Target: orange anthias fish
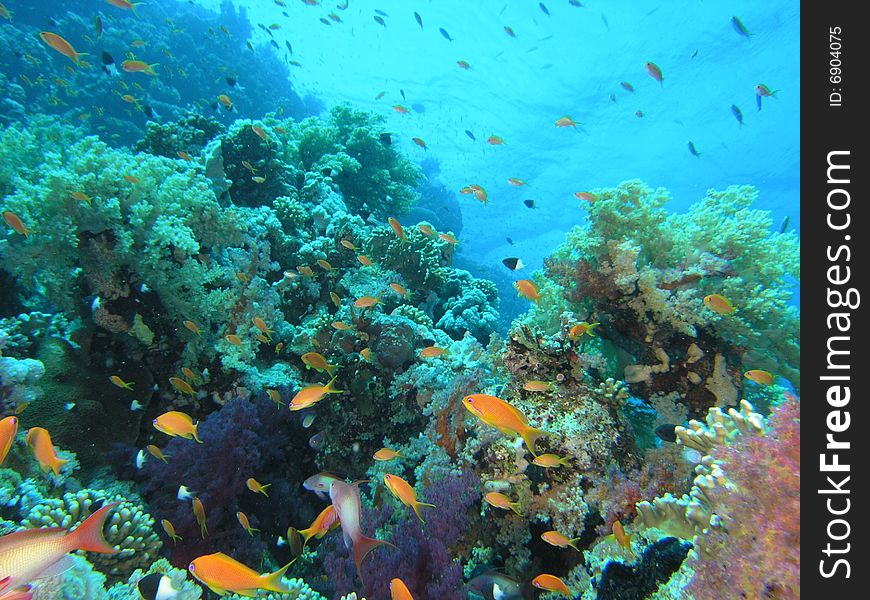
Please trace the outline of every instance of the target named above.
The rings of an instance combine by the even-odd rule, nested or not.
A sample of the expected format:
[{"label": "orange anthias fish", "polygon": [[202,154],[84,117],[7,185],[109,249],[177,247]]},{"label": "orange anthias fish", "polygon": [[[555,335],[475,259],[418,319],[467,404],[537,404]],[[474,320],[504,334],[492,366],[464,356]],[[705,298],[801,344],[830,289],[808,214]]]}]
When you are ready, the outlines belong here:
[{"label": "orange anthias fish", "polygon": [[172,539],[175,544],[177,541],[183,538],[177,534],[173,524],[167,519],[161,520],[161,524],[164,530],[168,536]]},{"label": "orange anthias fish", "polygon": [[341,331],[348,331],[354,328],[350,325],[341,321],[335,321],[330,325],[334,328]]},{"label": "orange anthias fish", "polygon": [[523,385],[523,389],[527,391],[534,392],[546,392],[551,390],[553,386],[553,383],[537,380],[526,381]]},{"label": "orange anthias fish", "polygon": [[323,509],[311,524],[309,528],[297,532],[303,537],[303,549],[306,545],[311,538],[321,539],[329,530],[339,525],[338,517],[332,504]]},{"label": "orange anthias fish", "polygon": [[151,455],[165,463],[168,463],[168,459],[161,449],[155,445],[151,444],[146,446],[146,449]]},{"label": "orange anthias fish", "polygon": [[619,520],[615,520],[612,526],[613,535],[618,544],[625,549],[630,551],[632,550],[630,536],[625,531],[623,526]]},{"label": "orange anthias fish", "polygon": [[484,394],[475,394],[464,397],[463,404],[467,410],[476,416],[485,423],[508,435],[517,435],[521,437],[532,454],[537,455],[534,449],[536,440],[542,436],[549,435],[548,432],[528,426],[528,421],[523,413],[500,398]]},{"label": "orange anthias fish", "polygon": [[331,271],[335,268],[329,262],[323,259],[318,259],[317,261],[318,265],[322,267],[322,268],[327,271]]},{"label": "orange anthias fish", "polygon": [[340,240],[340,244],[347,249],[352,251],[356,251],[358,249],[357,248],[353,243],[346,239]]},{"label": "orange anthias fish", "polygon": [[340,309],[341,307],[341,298],[334,292],[330,292],[329,295],[331,300],[336,307]]},{"label": "orange anthias fish", "polygon": [[704,297],[704,303],[707,308],[716,313],[722,315],[727,315],[732,314],[737,311],[733,304],[725,297],[719,294],[712,294]]},{"label": "orange anthias fish", "polygon": [[379,461],[386,461],[393,460],[397,458],[405,458],[402,454],[397,451],[384,447],[373,454],[373,459]]},{"label": "orange anthias fish", "polygon": [[18,429],[18,418],[14,416],[9,416],[0,421],[0,465],[1,467],[15,440]]},{"label": "orange anthias fish", "polygon": [[363,266],[373,266],[373,263],[370,258],[366,255],[358,255],[357,258],[358,262]]},{"label": "orange anthias fish", "polygon": [[159,416],[153,420],[153,426],[159,431],[173,437],[182,437],[188,439],[193,439],[199,443],[203,443],[198,437],[197,429],[198,425],[193,423],[193,419],[185,413],[177,411],[169,411]]},{"label": "orange anthias fish", "polygon": [[402,502],[406,506],[412,507],[419,520],[424,523],[425,522],[420,514],[419,507],[424,506],[435,508],[435,505],[418,501],[413,487],[406,481],[397,475],[388,474],[384,474],[384,483],[394,496]]},{"label": "orange anthias fish", "polygon": [[255,493],[260,493],[267,497],[268,497],[268,493],[266,492],[266,488],[270,487],[272,483],[266,484],[262,484],[254,478],[250,478],[245,482],[248,489]]},{"label": "orange anthias fish", "polygon": [[113,375],[109,378],[112,383],[118,387],[128,390],[133,391],[132,382],[125,382],[119,375]]},{"label": "orange anthias fish", "polygon": [[131,10],[135,15],[135,10],[136,6],[143,4],[142,2],[132,2],[129,0],[107,0],[108,3],[116,7],[124,9]]},{"label": "orange anthias fish", "polygon": [[218,101],[227,111],[231,111],[233,107],[233,103],[229,96],[225,94],[221,94],[216,97]]},{"label": "orange anthias fish", "polygon": [[285,573],[293,561],[273,573],[261,574],[225,554],[220,552],[195,558],[188,567],[190,573],[214,592],[222,596],[230,592],[252,597],[256,595],[256,591],[260,589],[282,593],[290,593],[290,588],[281,581]]},{"label": "orange anthias fish", "polygon": [[339,390],[332,387],[337,377],[333,377],[326,385],[313,385],[305,387],[297,393],[291,401],[290,406],[290,411],[297,411],[312,406],[321,400],[328,394],[343,393],[343,390]]},{"label": "orange anthias fish", "polygon": [[416,226],[420,232],[428,237],[434,237],[438,234],[432,227],[423,223],[421,223]]},{"label": "orange anthias fish", "polygon": [[391,217],[387,219],[390,226],[398,238],[403,241],[406,241],[406,237],[403,229],[401,225],[397,219]]},{"label": "orange anthias fish", "polygon": [[533,464],[546,468],[551,468],[559,466],[571,466],[570,461],[568,457],[561,457],[555,454],[542,454],[537,456],[533,460]]},{"label": "orange anthias fish", "polygon": [[256,316],[252,318],[252,322],[256,328],[262,332],[266,336],[270,339],[273,332],[266,324],[264,320],[260,316]]},{"label": "orange anthias fish", "polygon": [[459,60],[455,63],[461,68],[467,70],[471,68],[470,63],[464,60]]},{"label": "orange anthias fish", "polygon": [[390,582],[389,586],[390,588],[391,600],[414,600],[414,599],[405,583],[400,578],[393,578]]},{"label": "orange anthias fish", "polygon": [[39,32],[40,39],[51,48],[70,59],[78,66],[84,66],[81,57],[86,55],[86,53],[78,53],[66,39],[54,33],[46,31]]},{"label": "orange anthias fish", "polygon": [[434,346],[430,346],[421,350],[420,355],[423,358],[432,358],[444,355],[450,351],[442,347]]},{"label": "orange anthias fish", "polygon": [[560,578],[550,574],[541,574],[533,579],[532,584],[533,586],[547,591],[560,593],[570,598],[573,597],[567,586]]},{"label": "orange anthias fish", "polygon": [[590,202],[594,201],[597,197],[593,194],[585,191],[575,192],[574,194],[578,199]]},{"label": "orange anthias fish", "polygon": [[270,140],[263,127],[258,125],[252,125],[251,128],[256,135],[268,144]]},{"label": "orange anthias fish", "polygon": [[512,177],[507,180],[510,185],[517,187],[519,187],[527,185],[527,182],[521,179],[513,177]]},{"label": "orange anthias fish", "polygon": [[363,296],[355,301],[352,305],[356,308],[365,309],[373,307],[380,303],[381,299],[377,297],[367,296]]},{"label": "orange anthias fish", "polygon": [[398,283],[390,283],[390,288],[402,297],[406,297],[408,295],[408,291],[405,287]]},{"label": "orange anthias fish", "polygon": [[309,368],[311,368],[319,372],[326,372],[331,378],[338,365],[329,364],[325,357],[319,353],[315,352],[309,352],[302,355],[301,358],[302,362]]},{"label": "orange anthias fish", "polygon": [[492,135],[487,138],[487,142],[491,145],[501,145],[505,144],[505,140],[500,136],[494,135]]},{"label": "orange anthias fish", "polygon": [[459,240],[455,236],[450,233],[439,233],[438,238],[450,245],[455,245],[459,243]]},{"label": "orange anthias fish", "polygon": [[196,395],[196,392],[192,386],[188,382],[181,378],[177,377],[170,377],[169,380],[170,384],[179,392],[183,394],[191,395],[192,396]]},{"label": "orange anthias fish", "polygon": [[381,545],[387,545],[399,549],[389,542],[365,536],[361,529],[361,505],[358,484],[350,484],[338,479],[330,479],[329,484],[329,496],[342,527],[343,537],[346,547],[353,547],[353,554],[357,572],[362,580],[361,564],[366,555],[374,549]]},{"label": "orange anthias fish", "polygon": [[418,137],[412,137],[412,141],[417,145],[425,150],[427,150],[427,146],[425,142],[425,141]]},{"label": "orange anthias fish", "polygon": [[203,504],[198,497],[194,497],[192,501],[192,508],[196,521],[200,527],[202,539],[204,539],[208,534],[205,511]]},{"label": "orange anthias fish", "polygon": [[270,399],[272,401],[279,407],[283,405],[280,394],[277,390],[273,389],[267,389],[266,392]]},{"label": "orange anthias fish", "polygon": [[576,127],[577,123],[569,116],[563,116],[555,121],[555,127],[563,128],[566,127]]},{"label": "orange anthias fish", "polygon": [[402,114],[408,114],[409,110],[405,107],[401,105],[395,105],[392,107],[395,112]]},{"label": "orange anthias fish", "polygon": [[246,514],[241,511],[237,511],[236,515],[239,522],[246,531],[253,537],[255,531],[259,531],[261,530],[251,527],[250,522]]},{"label": "orange anthias fish", "polygon": [[539,300],[540,295],[538,286],[530,280],[523,279],[515,282],[514,286],[518,291],[519,295],[531,301],[536,302]]},{"label": "orange anthias fish", "polygon": [[140,72],[152,76],[156,76],[157,74],[154,68],[158,63],[149,64],[143,61],[137,60],[126,60],[121,63],[121,68],[126,72],[135,73]]},{"label": "orange anthias fish", "polygon": [[30,229],[27,228],[19,216],[10,211],[3,211],[2,214],[5,222],[16,232],[27,237],[32,233]]},{"label": "orange anthias fish", "polygon": [[60,459],[57,455],[49,433],[46,429],[39,427],[34,427],[29,429],[26,435],[25,440],[28,446],[30,446],[43,472],[51,471],[58,477],[60,468],[68,462],[68,460]]},{"label": "orange anthias fish", "polygon": [[519,502],[512,502],[508,497],[501,493],[497,492],[491,492],[484,495],[484,500],[489,504],[494,507],[506,510],[511,510],[518,515],[522,514],[519,508]]},{"label": "orange anthias fish", "polygon": [[663,77],[661,69],[654,63],[650,62],[646,62],[644,66],[648,74],[662,85],[663,85]]},{"label": "orange anthias fish", "polygon": [[559,532],[554,530],[541,533],[541,539],[546,542],[556,547],[564,548],[571,547],[579,552],[581,551],[575,544],[580,541],[580,537],[571,539]]},{"label": "orange anthias fish", "polygon": [[591,337],[596,337],[592,330],[596,327],[601,324],[597,322],[593,323],[582,322],[573,326],[572,327],[569,332],[569,339],[574,340],[580,339],[583,335],[587,335]]},{"label": "orange anthias fish", "polygon": [[224,337],[225,341],[233,345],[237,346],[241,346],[243,343],[241,339],[238,335],[233,334],[229,334]]},{"label": "orange anthias fish", "polygon": [[[744,373],[744,377],[760,385],[767,386],[772,385],[776,377],[771,373],[767,371],[758,369],[750,370]],[[2,464],[2,454],[0,454],[0,464]]]},{"label": "orange anthias fish", "polygon": [[[120,503],[116,502],[107,504],[92,514],[72,532],[59,527],[20,530],[0,537],[0,572],[3,582],[1,594],[4,599],[14,590],[42,578],[55,575],[71,567],[72,563],[67,553],[78,550],[108,554],[118,553],[104,538],[102,530],[109,513]],[[20,598],[30,598],[29,594]]]}]

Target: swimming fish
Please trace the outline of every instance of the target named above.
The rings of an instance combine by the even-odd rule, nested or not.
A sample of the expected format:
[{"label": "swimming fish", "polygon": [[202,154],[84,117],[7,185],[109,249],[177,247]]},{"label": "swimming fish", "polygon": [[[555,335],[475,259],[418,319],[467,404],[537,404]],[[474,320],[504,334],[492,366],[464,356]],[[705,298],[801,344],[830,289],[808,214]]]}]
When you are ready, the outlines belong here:
[{"label": "swimming fish", "polygon": [[308,541],[313,538],[320,539],[329,531],[339,525],[339,521],[334,506],[331,504],[322,510],[307,529],[299,530],[298,534],[302,536],[303,540],[302,549],[306,546]]},{"label": "swimming fish", "polygon": [[575,545],[580,541],[580,537],[571,539],[557,531],[551,530],[541,534],[541,539],[551,545],[562,548],[570,547],[580,552],[582,551]]},{"label": "swimming fish", "polygon": [[527,391],[534,392],[546,392],[551,391],[553,387],[553,383],[537,380],[528,380],[523,385],[523,389]]},{"label": "swimming fish", "polygon": [[388,217],[388,223],[397,237],[402,241],[406,241],[406,237],[403,229],[401,225],[398,220],[392,217]]},{"label": "swimming fish", "polygon": [[260,574],[225,554],[220,552],[195,558],[188,567],[190,573],[214,592],[222,596],[230,592],[253,597],[259,589],[283,593],[288,593],[292,590],[282,582],[282,578],[295,559],[280,569],[272,573]]},{"label": "swimming fish", "polygon": [[331,378],[338,365],[329,364],[325,357],[319,353],[315,352],[309,352],[302,355],[301,358],[302,362],[309,368],[311,368],[319,372],[326,372]]},{"label": "swimming fish", "polygon": [[156,76],[157,74],[154,68],[158,63],[149,64],[139,60],[126,60],[121,62],[121,67],[125,72],[136,73],[144,73],[151,76]]},{"label": "swimming fish", "polygon": [[405,458],[402,454],[397,451],[384,447],[374,453],[373,459],[379,461],[388,461],[393,460],[397,458]]},{"label": "swimming fish", "polygon": [[356,308],[364,309],[371,308],[377,305],[381,302],[380,298],[369,296],[364,296],[354,301],[353,306]]},{"label": "swimming fish", "polygon": [[739,107],[733,104],[731,106],[731,111],[735,118],[738,122],[741,128],[743,124],[743,116],[741,111]]},{"label": "swimming fish", "polygon": [[417,145],[425,150],[427,150],[427,146],[425,142],[425,141],[418,137],[412,137],[412,141]]},{"label": "swimming fish", "polygon": [[[102,530],[109,514],[120,502],[107,503],[91,515],[73,530],[69,531],[59,527],[24,529],[0,537],[0,574],[2,574],[2,589],[9,591],[1,593],[5,599],[9,592],[37,580],[59,574],[73,566],[72,560],[68,557],[68,553],[77,550],[115,555],[118,551],[108,543],[104,537]],[[19,598],[30,598],[29,594]]]},{"label": "swimming fish", "polygon": [[70,59],[78,66],[86,66],[81,58],[88,53],[78,53],[69,42],[59,35],[48,31],[42,31],[38,35],[43,42],[54,50]]},{"label": "swimming fish", "polygon": [[466,129],[465,132],[466,134],[471,140],[476,141],[476,137],[474,135],[471,131]]},{"label": "swimming fish", "polygon": [[266,392],[272,402],[273,401],[279,408],[283,405],[280,394],[277,390],[271,389],[267,389]]},{"label": "swimming fish", "polygon": [[560,466],[566,466],[570,467],[571,465],[569,457],[563,457],[553,454],[543,454],[536,456],[533,460],[533,464],[546,468],[552,468]]},{"label": "swimming fish", "polygon": [[548,9],[544,4],[543,2],[539,2],[539,7],[543,13],[550,17],[550,13]]},{"label": "swimming fish", "polygon": [[419,520],[424,523],[425,522],[420,514],[419,508],[423,506],[435,508],[434,504],[425,503],[417,500],[416,493],[410,484],[399,476],[388,473],[384,475],[384,482],[390,492],[406,506],[412,507]]},{"label": "swimming fish", "polygon": [[444,355],[450,352],[446,349],[441,347],[435,346],[430,346],[421,350],[420,355],[423,358],[432,358]]},{"label": "swimming fish", "polygon": [[303,483],[303,488],[314,492],[320,499],[324,500],[328,498],[330,487],[333,481],[343,481],[339,477],[327,472],[321,472],[306,479]]},{"label": "swimming fish", "polygon": [[15,416],[7,416],[0,423],[0,467],[3,463],[15,440],[18,429],[18,418]]},{"label": "swimming fish", "polygon": [[615,539],[620,546],[630,551],[632,550],[630,538],[626,533],[620,521],[616,519],[612,526],[612,531]]},{"label": "swimming fish", "polygon": [[644,66],[647,72],[651,77],[657,81],[663,86],[663,75],[661,70],[655,63],[651,62],[646,62]]},{"label": "swimming fish", "polygon": [[510,37],[515,38],[517,37],[515,32],[514,31],[510,26],[504,26],[503,28],[506,34],[508,34]]},{"label": "swimming fish", "polygon": [[238,335],[234,334],[228,334],[224,336],[224,340],[231,344],[235,346],[241,346],[243,343],[241,339]]},{"label": "swimming fish", "polygon": [[358,575],[362,580],[361,569],[361,563],[369,552],[382,545],[388,545],[399,550],[392,544],[384,540],[380,540],[366,536],[361,531],[361,505],[358,484],[348,484],[338,479],[333,479],[329,486],[329,496],[336,513],[340,522],[346,547],[353,547],[353,555]]},{"label": "swimming fish", "polygon": [[573,341],[580,339],[583,335],[587,335],[590,337],[595,337],[593,330],[601,324],[597,322],[593,323],[582,322],[572,326],[569,332],[569,338]]},{"label": "swimming fish", "polygon": [[69,461],[58,457],[49,433],[46,429],[39,427],[34,427],[28,430],[25,439],[26,443],[31,449],[33,453],[40,465],[41,470],[44,472],[51,470],[55,476],[59,476],[60,468]]},{"label": "swimming fish", "polygon": [[170,383],[178,392],[192,396],[196,396],[196,392],[192,386],[188,382],[181,378],[172,376],[168,379]]},{"label": "swimming fish", "polygon": [[494,507],[506,510],[511,510],[518,515],[522,514],[519,508],[519,502],[512,502],[508,497],[501,493],[497,492],[489,492],[484,496],[484,500],[489,504]]},{"label": "swimming fish", "polygon": [[453,39],[448,32],[443,28],[439,28],[439,31],[444,38],[451,42],[454,41],[454,37]]},{"label": "swimming fish", "polygon": [[634,93],[635,89],[634,89],[633,85],[626,81],[622,81],[621,83],[620,81],[620,86],[627,91]]},{"label": "swimming fish", "polygon": [[706,307],[717,314],[724,315],[733,314],[736,310],[733,304],[725,297],[719,294],[711,294],[704,297],[704,303]]},{"label": "swimming fish", "polygon": [[321,400],[328,394],[343,393],[343,390],[339,390],[332,387],[337,377],[333,377],[326,385],[321,385],[317,384],[304,387],[293,398],[290,403],[290,410],[293,411],[301,410],[312,406]]},{"label": "swimming fish", "polygon": [[537,455],[534,448],[538,438],[549,434],[548,432],[529,426],[527,418],[522,412],[498,397],[484,394],[467,395],[463,400],[463,404],[467,410],[476,416],[486,424],[496,428],[503,433],[522,437],[527,447],[533,455]]},{"label": "swimming fish", "polygon": [[203,443],[198,437],[197,429],[198,425],[193,423],[193,419],[185,413],[178,411],[169,411],[155,418],[152,423],[155,429],[173,437],[182,437],[186,439],[193,439],[199,443]]},{"label": "swimming fish", "polygon": [[255,493],[259,493],[264,495],[264,496],[268,497],[268,493],[266,492],[266,488],[270,487],[272,483],[266,484],[262,484],[254,478],[250,478],[246,480],[246,485],[248,489]]},{"label": "swimming fish", "polygon": [[161,524],[164,530],[168,536],[172,539],[174,543],[183,538],[177,534],[173,524],[167,519],[162,519]]},{"label": "swimming fish", "polygon": [[135,7],[144,3],[142,2],[132,2],[129,0],[105,0],[110,4],[116,7],[129,10],[136,14]]},{"label": "swimming fish", "polygon": [[737,33],[745,38],[750,39],[753,34],[749,32],[747,28],[737,16],[732,16],[730,21],[732,26]]},{"label": "swimming fish", "polygon": [[27,237],[32,233],[31,230],[26,227],[20,217],[12,211],[3,211],[2,214],[5,222],[16,232]]},{"label": "swimming fish", "polygon": [[417,12],[415,10],[414,15],[415,19],[422,30],[424,28],[422,19],[421,15]]},{"label": "swimming fish", "polygon": [[[470,70],[471,66],[469,62],[465,60],[457,60],[456,63],[459,67],[465,70]],[[470,133],[467,129],[466,131],[467,134]]]},{"label": "swimming fish", "polygon": [[253,536],[255,531],[261,531],[258,529],[254,528],[250,525],[250,521],[245,513],[241,511],[237,511],[236,515],[237,519],[242,526],[249,534],[249,535]]},{"label": "swimming fish", "polygon": [[533,302],[537,302],[540,296],[538,286],[530,280],[523,279],[514,283],[514,287],[518,290],[518,295],[523,297]]},{"label": "swimming fish", "polygon": [[507,576],[496,571],[492,571],[475,577],[467,583],[467,587],[485,600],[526,600],[522,587],[519,582]]},{"label": "swimming fish", "polygon": [[406,584],[400,578],[392,578],[389,585],[391,600],[414,600]]},{"label": "swimming fish", "polygon": [[137,590],[144,600],[175,600],[180,598],[181,590],[175,588],[170,577],[162,572],[155,572],[140,578],[136,585]]},{"label": "swimming fish", "polygon": [[133,382],[125,382],[120,376],[116,375],[109,376],[110,382],[119,387],[128,390],[133,391]]},{"label": "swimming fish", "polygon": [[408,291],[405,287],[398,283],[389,283],[391,289],[402,297],[406,297],[408,295]]},{"label": "swimming fish", "polygon": [[573,597],[567,586],[560,578],[550,574],[541,574],[532,579],[532,585],[537,588],[552,592],[558,592],[569,598]]},{"label": "swimming fish", "polygon": [[575,192],[574,194],[578,199],[590,202],[594,201],[597,197],[592,193],[583,191],[584,192]]},{"label": "swimming fish", "polygon": [[151,444],[146,446],[146,449],[151,455],[165,463],[169,463],[167,458],[160,448],[155,445]]},{"label": "swimming fish", "polygon": [[513,177],[511,177],[507,179],[507,180],[510,185],[517,187],[521,187],[527,185],[527,182],[521,179]]},{"label": "swimming fish", "polygon": [[494,135],[492,135],[487,138],[487,142],[491,145],[501,145],[505,144],[505,139],[500,136]]},{"label": "swimming fish", "polygon": [[180,485],[176,495],[178,500],[181,501],[193,500],[196,494],[192,491],[188,489],[186,485]]},{"label": "swimming fish", "polygon": [[512,271],[515,271],[523,268],[526,265],[519,258],[513,257],[502,259],[502,262],[505,267]]},{"label": "swimming fish", "polygon": [[555,121],[554,125],[559,128],[570,127],[576,127],[577,123],[571,117],[567,116],[563,116]]},{"label": "swimming fish", "polygon": [[385,21],[381,16],[377,15],[373,16],[373,18],[377,23],[384,27],[386,27],[386,25]]},{"label": "swimming fish", "polygon": [[[759,369],[754,369],[745,372],[744,377],[757,384],[765,386],[772,385],[776,377],[771,373],[767,371]],[[0,459],[0,464],[2,464],[2,459]]]},{"label": "swimming fish", "polygon": [[672,424],[664,424],[659,426],[654,430],[657,436],[664,441],[675,443],[677,438],[675,431],[676,425]]},{"label": "swimming fish", "polygon": [[194,497],[192,501],[192,507],[195,518],[200,527],[202,539],[204,539],[208,534],[205,511],[203,504],[198,497]]}]

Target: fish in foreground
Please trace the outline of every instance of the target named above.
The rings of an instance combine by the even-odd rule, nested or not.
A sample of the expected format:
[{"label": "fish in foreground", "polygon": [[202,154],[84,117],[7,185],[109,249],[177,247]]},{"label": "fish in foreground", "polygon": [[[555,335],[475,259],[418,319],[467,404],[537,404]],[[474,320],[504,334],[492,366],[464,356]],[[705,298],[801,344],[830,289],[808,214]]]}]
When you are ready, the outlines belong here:
[{"label": "fish in foreground", "polygon": [[255,493],[260,493],[267,497],[268,497],[268,493],[266,492],[266,488],[270,487],[271,483],[266,484],[262,484],[254,478],[250,478],[245,482],[248,489]]},{"label": "fish in foreground", "polygon": [[178,411],[169,411],[159,416],[153,420],[153,426],[159,431],[173,437],[182,437],[188,439],[194,439],[197,443],[202,443],[198,436],[197,430],[198,424],[193,423],[193,419],[185,413]]},{"label": "fish in foreground", "polygon": [[525,266],[523,262],[519,258],[515,257],[510,257],[502,260],[503,265],[510,270],[515,271],[521,269]]},{"label": "fish in foreground", "polygon": [[475,594],[487,600],[524,600],[526,597],[523,592],[521,584],[513,579],[496,571],[493,571],[476,576],[468,582],[467,587]]},{"label": "fish in foreground", "polygon": [[3,589],[11,591],[40,579],[55,576],[74,566],[68,553],[78,550],[108,554],[114,554],[119,552],[107,542],[103,535],[102,529],[109,514],[120,502],[114,502],[103,506],[72,531],[57,527],[22,530],[0,537],[0,570],[6,582]]},{"label": "fish in foreground", "polygon": [[358,483],[350,484],[338,479],[333,479],[329,486],[329,495],[341,525],[345,546],[353,549],[353,556],[358,575],[362,580],[361,563],[369,552],[382,545],[388,545],[398,550],[396,546],[387,541],[365,536],[361,529],[361,504]]},{"label": "fish in foreground", "polygon": [[530,280],[524,279],[514,283],[514,287],[518,290],[518,295],[536,303],[539,299],[539,289],[537,285]]},{"label": "fish in foreground", "polygon": [[573,538],[569,538],[563,534],[554,530],[541,533],[541,539],[551,545],[562,548],[570,547],[580,552],[581,550],[575,545],[580,541],[581,537]]},{"label": "fish in foreground", "polygon": [[205,511],[203,503],[198,497],[194,497],[192,503],[192,508],[196,521],[200,527],[202,540],[208,535]]},{"label": "fish in foreground", "polygon": [[18,418],[14,416],[9,416],[0,421],[0,465],[2,465],[15,440],[18,429]]},{"label": "fish in foreground", "polygon": [[303,483],[304,488],[315,493],[320,499],[324,500],[328,497],[331,484],[335,481],[343,481],[339,477],[327,472],[321,472],[306,479]]},{"label": "fish in foreground", "polygon": [[54,50],[70,59],[78,66],[86,66],[80,57],[87,54],[77,52],[69,42],[58,34],[46,31],[42,31],[38,35],[43,42]]},{"label": "fish in foreground", "polygon": [[553,575],[547,574],[540,574],[532,580],[532,585],[537,588],[552,592],[557,592],[571,598],[572,596],[566,584],[559,578]]},{"label": "fish in foreground", "polygon": [[414,600],[406,584],[400,578],[393,578],[389,584],[391,600]]},{"label": "fish in foreground", "polygon": [[529,451],[536,456],[535,443],[538,438],[549,434],[548,432],[529,426],[528,421],[523,413],[503,400],[494,396],[483,394],[474,394],[465,397],[462,402],[466,409],[486,424],[496,428],[503,433],[522,437]]},{"label": "fish in foreground", "polygon": [[[775,377],[773,374],[767,371],[759,369],[754,369],[745,372],[744,377],[759,385],[768,386],[773,384]],[[2,463],[1,459],[0,463]]]},{"label": "fish in foreground", "polygon": [[144,600],[174,600],[180,597],[181,590],[175,588],[170,577],[163,573],[156,572],[145,576],[140,579],[137,584],[137,590]]},{"label": "fish in foreground", "polygon": [[512,502],[508,497],[501,493],[497,492],[491,492],[484,495],[484,500],[489,504],[494,507],[506,510],[511,510],[518,515],[522,514],[519,508],[519,502]]},{"label": "fish in foreground", "polygon": [[725,297],[719,294],[711,294],[703,298],[706,307],[717,314],[724,315],[733,314],[736,310],[732,303]]},{"label": "fish in foreground", "polygon": [[415,491],[410,484],[399,476],[388,473],[384,475],[384,483],[393,495],[405,505],[412,507],[419,520],[424,523],[426,523],[420,514],[419,508],[423,506],[435,508],[435,504],[424,503],[417,500]]},{"label": "fish in foreground", "polygon": [[559,466],[572,466],[568,457],[561,457],[555,454],[544,454],[536,456],[533,460],[533,464],[546,468],[553,468]]},{"label": "fish in foreground", "polygon": [[219,552],[195,558],[190,564],[188,568],[191,574],[215,593],[222,595],[232,592],[247,596],[254,596],[259,589],[283,593],[290,593],[290,588],[281,581],[285,573],[295,560],[273,573],[261,574],[225,554]]},{"label": "fish in foreground", "polygon": [[339,525],[339,521],[333,505],[330,504],[320,512],[308,528],[297,532],[303,539],[302,549],[306,546],[308,541],[313,537],[319,539],[323,537],[327,532]]},{"label": "fish in foreground", "polygon": [[294,397],[290,403],[290,410],[295,411],[307,408],[315,404],[321,400],[328,394],[343,393],[343,390],[336,389],[332,386],[336,380],[335,376],[325,385],[313,385],[302,388]]},{"label": "fish in foreground", "polygon": [[16,232],[27,237],[32,233],[30,229],[26,227],[26,226],[18,215],[10,211],[3,211],[2,214],[5,222]]},{"label": "fish in foreground", "polygon": [[40,465],[42,471],[46,472],[50,470],[58,477],[60,468],[68,462],[68,460],[59,458],[56,452],[49,433],[46,429],[39,427],[32,427],[26,434],[25,441],[31,448]]}]

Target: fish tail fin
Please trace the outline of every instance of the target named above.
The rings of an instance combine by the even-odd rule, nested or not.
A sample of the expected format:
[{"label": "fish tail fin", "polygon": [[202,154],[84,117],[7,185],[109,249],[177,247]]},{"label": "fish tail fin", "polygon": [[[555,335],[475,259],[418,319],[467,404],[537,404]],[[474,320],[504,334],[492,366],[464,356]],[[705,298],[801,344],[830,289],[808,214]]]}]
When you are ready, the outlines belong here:
[{"label": "fish tail fin", "polygon": [[261,486],[263,495],[267,497],[268,497],[268,493],[266,492],[266,488],[270,487],[273,484],[269,483]]},{"label": "fish tail fin", "polygon": [[324,389],[324,393],[328,394],[331,393],[343,393],[345,390],[340,390],[333,387],[334,382],[336,381],[337,377],[333,376]]},{"label": "fish tail fin", "polygon": [[522,437],[530,452],[535,456],[537,456],[535,449],[535,442],[541,437],[550,435],[548,432],[528,426],[522,433]]},{"label": "fish tail fin", "polygon": [[[47,465],[53,472],[56,477],[59,476],[60,469],[70,461],[66,459],[55,458],[52,462]],[[49,469],[43,469],[47,471]]]},{"label": "fish tail fin", "polygon": [[290,589],[282,580],[286,572],[293,563],[295,562],[296,558],[293,558],[292,560],[281,568],[274,572],[263,575],[263,583],[262,588],[271,591],[286,593],[290,592]]},{"label": "fish tail fin", "polygon": [[201,439],[198,437],[198,433],[197,429],[198,427],[198,423],[194,425],[193,426],[192,435],[194,440],[199,443],[203,443]]},{"label": "fish tail fin", "polygon": [[395,545],[387,541],[361,535],[353,541],[353,548],[354,560],[359,577],[362,581],[361,565],[363,560],[369,552],[382,545],[387,545],[399,550]]},{"label": "fish tail fin", "polygon": [[334,377],[334,373],[335,371],[338,367],[338,365],[326,365],[325,369],[327,373],[331,378]]},{"label": "fish tail fin", "polygon": [[522,512],[519,508],[519,502],[511,502],[509,505],[511,510],[516,514],[522,516]]},{"label": "fish tail fin", "polygon": [[568,545],[579,552],[583,552],[575,545],[582,539],[578,537],[570,540],[569,539]]},{"label": "fish tail fin", "polygon": [[119,552],[107,542],[103,534],[103,527],[110,511],[117,507],[121,502],[114,502],[105,505],[90,516],[74,530],[65,536],[66,545],[72,550],[82,550],[101,553],[112,554]]},{"label": "fish tail fin", "polygon": [[422,506],[435,508],[436,505],[417,501],[413,504],[413,508],[419,520],[423,523],[425,523],[425,521],[422,517],[419,510]]}]

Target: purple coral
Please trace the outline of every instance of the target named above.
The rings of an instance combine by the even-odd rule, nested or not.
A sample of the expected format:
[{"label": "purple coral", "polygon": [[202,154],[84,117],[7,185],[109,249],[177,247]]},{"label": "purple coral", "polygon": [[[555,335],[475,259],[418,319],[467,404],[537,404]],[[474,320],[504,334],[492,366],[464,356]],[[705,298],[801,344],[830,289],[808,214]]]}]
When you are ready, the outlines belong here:
[{"label": "purple coral", "polygon": [[[363,562],[364,596],[374,599],[390,598],[389,581],[396,576],[405,582],[417,600],[465,600],[466,594],[463,585],[461,564],[453,559],[455,548],[472,522],[467,510],[480,499],[475,487],[477,479],[470,470],[459,475],[440,479],[421,491],[422,500],[435,504],[436,508],[427,508],[424,516],[426,523],[422,525],[412,511],[399,508],[400,516],[388,536],[379,535],[397,546],[399,551],[388,548],[378,549]],[[324,571],[335,586],[336,596],[359,589],[351,554],[344,546],[339,535],[326,545],[327,553],[323,562]],[[366,532],[371,533],[385,525],[395,515],[392,503],[386,503],[377,510],[364,510],[363,522]]]}]

